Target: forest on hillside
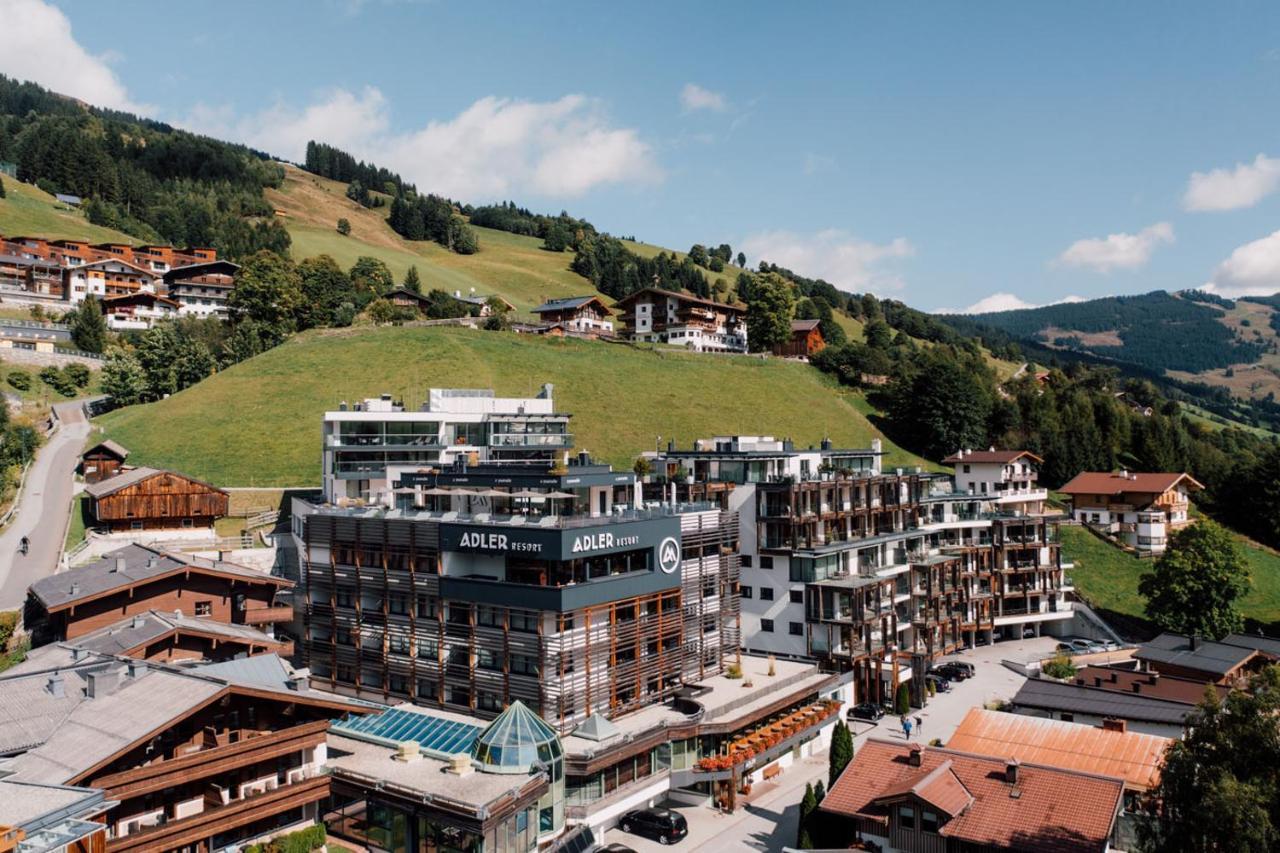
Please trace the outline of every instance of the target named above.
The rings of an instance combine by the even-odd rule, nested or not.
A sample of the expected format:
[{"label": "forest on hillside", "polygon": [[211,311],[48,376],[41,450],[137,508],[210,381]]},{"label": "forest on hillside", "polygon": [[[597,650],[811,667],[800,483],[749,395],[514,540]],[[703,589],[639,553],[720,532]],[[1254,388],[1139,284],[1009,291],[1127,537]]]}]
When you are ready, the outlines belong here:
[{"label": "forest on hillside", "polygon": [[49,193],[68,193],[84,198],[83,209],[90,222],[124,231],[144,241],[214,247],[225,257],[242,258],[262,249],[285,252],[291,243],[287,231],[275,218],[262,190],[282,183],[284,170],[261,152],[176,129],[166,124],[115,111],[88,106],[40,87],[0,75],[0,160],[16,163],[18,180],[33,183]]}]

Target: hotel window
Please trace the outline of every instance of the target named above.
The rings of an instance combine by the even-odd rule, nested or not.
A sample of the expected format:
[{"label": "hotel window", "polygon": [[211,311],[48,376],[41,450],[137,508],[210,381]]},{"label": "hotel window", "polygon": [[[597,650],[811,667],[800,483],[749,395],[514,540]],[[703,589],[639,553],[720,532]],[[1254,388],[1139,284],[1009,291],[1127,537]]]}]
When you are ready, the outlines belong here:
[{"label": "hotel window", "polygon": [[905,806],[900,806],[898,812],[898,820],[900,828],[905,829],[915,829],[915,815],[914,808]]},{"label": "hotel window", "polygon": [[510,672],[524,675],[539,676],[539,668],[537,659],[531,656],[518,654],[513,654],[510,659]]},{"label": "hotel window", "polygon": [[196,601],[194,607],[194,615],[198,617],[212,615],[212,605],[211,601]]},{"label": "hotel window", "polygon": [[335,593],[336,605],[342,607],[354,607],[353,591],[348,588],[338,588]]},{"label": "hotel window", "polygon": [[417,657],[425,659],[437,659],[439,654],[439,646],[437,638],[429,638],[420,636],[417,640]]},{"label": "hotel window", "polygon": [[753,592],[752,587],[748,586],[742,586],[740,589],[741,598],[746,599],[751,599],[753,596]]},{"label": "hotel window", "polygon": [[477,624],[490,627],[502,627],[502,613],[496,608],[488,606],[482,606],[478,608],[477,619]]},{"label": "hotel window", "polygon": [[937,833],[939,826],[938,815],[934,812],[922,810],[921,815],[921,828],[923,832]]},{"label": "hotel window", "polygon": [[744,554],[740,556],[740,566],[744,568],[752,568],[752,556]]},{"label": "hotel window", "polygon": [[803,636],[804,632],[803,622],[789,622],[789,634],[795,636]]},{"label": "hotel window", "polygon": [[351,632],[349,628],[339,626],[335,632],[335,637],[337,644],[342,645],[349,646],[353,645],[352,636]]},{"label": "hotel window", "polygon": [[476,664],[478,668],[491,671],[501,671],[502,667],[502,658],[500,654],[488,649],[477,649],[476,656]]},{"label": "hotel window", "polygon": [[770,633],[774,632],[774,621],[771,619],[761,619],[761,628],[762,632]]},{"label": "hotel window", "polygon": [[407,596],[402,593],[393,593],[389,596],[388,603],[389,611],[394,614],[399,614],[404,615],[408,613],[409,606]]},{"label": "hotel window", "polygon": [[789,598],[791,603],[803,603],[804,599],[804,594],[803,590],[789,590]]},{"label": "hotel window", "polygon": [[416,699],[426,699],[433,702],[436,701],[437,687],[436,683],[427,679],[419,679],[417,685]]},{"label": "hotel window", "polygon": [[409,640],[407,636],[394,634],[388,635],[389,647],[389,651],[394,653],[405,654],[409,654]]},{"label": "hotel window", "polygon": [[408,680],[405,676],[393,674],[389,676],[389,690],[394,693],[408,694]]},{"label": "hotel window", "polygon": [[765,586],[760,586],[760,599],[764,601],[770,601],[774,600],[774,592],[773,588]]},{"label": "hotel window", "polygon": [[479,710],[498,712],[502,710],[502,705],[498,696],[491,692],[480,692],[478,698],[477,706]]},{"label": "hotel window", "polygon": [[513,610],[509,614],[509,629],[512,631],[528,633],[537,633],[538,629],[538,616],[536,612]]},{"label": "hotel window", "polygon": [[436,616],[436,599],[424,596],[417,597],[417,618],[430,618],[434,619]]},{"label": "hotel window", "polygon": [[363,669],[361,672],[361,685],[368,687],[381,687],[381,675],[376,670],[370,669]]},{"label": "hotel window", "polygon": [[772,556],[760,556],[760,568],[771,570],[774,568]]}]

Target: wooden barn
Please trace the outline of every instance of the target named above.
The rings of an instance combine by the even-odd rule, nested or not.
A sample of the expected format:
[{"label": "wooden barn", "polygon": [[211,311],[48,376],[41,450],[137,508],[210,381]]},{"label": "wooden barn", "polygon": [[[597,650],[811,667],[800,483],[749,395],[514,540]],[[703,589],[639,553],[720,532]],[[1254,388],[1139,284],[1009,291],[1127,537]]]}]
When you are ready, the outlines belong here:
[{"label": "wooden barn", "polygon": [[87,483],[95,483],[110,478],[121,472],[129,453],[128,449],[111,440],[106,440],[87,449],[81,456],[80,472]]},{"label": "wooden barn", "polygon": [[97,523],[113,531],[146,530],[212,527],[214,520],[227,515],[229,496],[227,492],[209,484],[176,472],[145,467],[138,467],[88,485],[85,490],[91,502],[91,513]]},{"label": "wooden barn", "polygon": [[791,339],[786,343],[773,346],[773,355],[796,358],[808,358],[818,353],[826,346],[820,328],[820,321],[816,319],[793,320],[791,324]]}]

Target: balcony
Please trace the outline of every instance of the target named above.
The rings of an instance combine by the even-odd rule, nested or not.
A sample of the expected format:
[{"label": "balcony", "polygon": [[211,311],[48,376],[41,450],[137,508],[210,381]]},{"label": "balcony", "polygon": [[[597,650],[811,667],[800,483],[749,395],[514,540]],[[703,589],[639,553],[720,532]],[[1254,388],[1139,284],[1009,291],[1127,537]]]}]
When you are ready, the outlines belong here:
[{"label": "balcony", "polygon": [[292,621],[294,616],[293,606],[267,605],[248,605],[243,612],[243,624],[252,625],[261,625]]},{"label": "balcony", "polygon": [[573,447],[573,434],[566,433],[552,434],[510,433],[496,433],[491,436],[489,443],[491,447],[512,448],[528,448],[537,447],[568,448]]}]

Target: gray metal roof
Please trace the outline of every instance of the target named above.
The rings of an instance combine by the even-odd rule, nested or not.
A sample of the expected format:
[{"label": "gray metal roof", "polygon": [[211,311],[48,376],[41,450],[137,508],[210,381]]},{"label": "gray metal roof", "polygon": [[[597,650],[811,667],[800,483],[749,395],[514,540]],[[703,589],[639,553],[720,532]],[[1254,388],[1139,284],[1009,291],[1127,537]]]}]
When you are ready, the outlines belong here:
[{"label": "gray metal roof", "polygon": [[165,636],[175,630],[213,634],[227,639],[264,645],[275,643],[274,639],[258,629],[245,625],[236,625],[210,619],[151,610],[128,618],[63,644],[112,655],[122,654],[132,649]]},{"label": "gray metal roof", "polygon": [[111,452],[123,460],[129,455],[129,450],[113,440],[107,439],[92,446],[83,453],[82,457],[95,450],[100,448]]},{"label": "gray metal roof", "polygon": [[1164,633],[1150,641],[1140,645],[1132,656],[1139,660],[1156,662],[1224,676],[1229,674],[1248,660],[1256,652],[1252,647],[1247,648],[1169,633]]},{"label": "gray metal roof", "polygon": [[1257,635],[1237,634],[1231,634],[1224,638],[1221,642],[1226,645],[1242,647],[1259,651],[1270,656],[1280,657],[1280,639]]},{"label": "gray metal roof", "polygon": [[287,688],[287,683],[291,673],[285,663],[275,654],[266,654],[251,657],[239,658],[223,662],[204,664],[194,669],[198,673],[224,679],[235,683],[278,690]]},{"label": "gray metal roof", "polygon": [[0,779],[0,825],[27,829],[29,824],[35,826],[63,812],[77,807],[90,808],[103,802],[104,798],[101,791],[87,788],[57,785],[44,785]]},{"label": "gray metal roof", "polygon": [[533,313],[539,313],[564,310],[580,307],[594,300],[599,301],[599,297],[592,295],[583,296],[550,300],[533,309]]},{"label": "gray metal roof", "polygon": [[1015,706],[1037,709],[1078,713],[1140,721],[1182,725],[1194,706],[1164,700],[1042,679],[1029,679],[1012,699]]},{"label": "gray metal roof", "polygon": [[201,559],[134,543],[108,553],[95,562],[44,578],[31,585],[30,592],[48,608],[57,608],[186,568],[206,570],[284,586],[293,586],[290,581],[228,562]]}]

